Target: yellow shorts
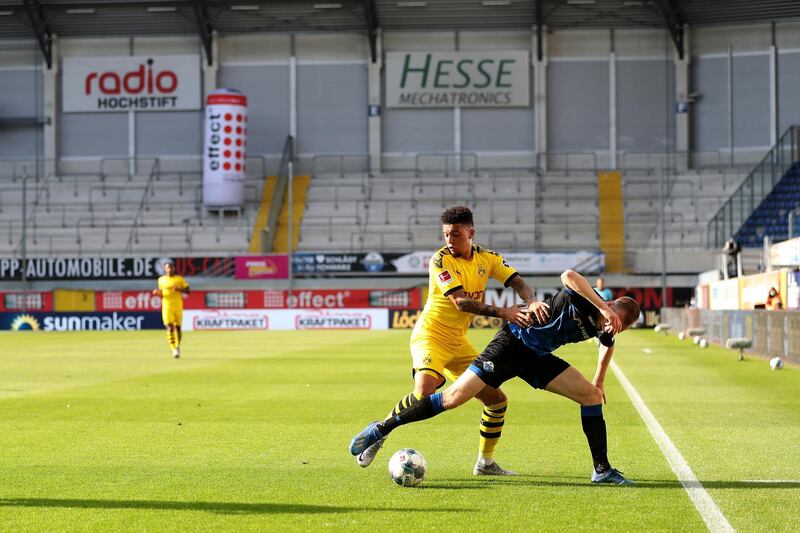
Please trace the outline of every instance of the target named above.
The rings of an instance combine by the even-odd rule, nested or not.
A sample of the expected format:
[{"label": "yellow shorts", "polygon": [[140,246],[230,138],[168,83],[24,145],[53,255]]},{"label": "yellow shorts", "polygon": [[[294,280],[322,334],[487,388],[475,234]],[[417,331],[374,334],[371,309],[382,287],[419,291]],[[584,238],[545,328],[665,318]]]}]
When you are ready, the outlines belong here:
[{"label": "yellow shorts", "polygon": [[182,323],[183,309],[170,306],[162,306],[162,321],[165,326],[172,324],[174,324],[181,328]]},{"label": "yellow shorts", "polygon": [[446,344],[429,336],[411,338],[410,348],[414,373],[421,372],[441,378],[441,380],[437,388],[443,385],[447,379],[454,381],[463,374],[478,355],[477,351],[465,337],[457,344]]}]

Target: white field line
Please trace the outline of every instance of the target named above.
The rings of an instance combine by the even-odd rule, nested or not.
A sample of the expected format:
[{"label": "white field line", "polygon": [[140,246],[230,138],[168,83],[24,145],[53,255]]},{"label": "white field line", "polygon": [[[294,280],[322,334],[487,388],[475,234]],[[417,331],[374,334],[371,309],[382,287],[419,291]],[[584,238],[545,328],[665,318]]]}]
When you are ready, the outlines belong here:
[{"label": "white field line", "polygon": [[697,478],[686,461],[656,419],[634,387],[616,363],[612,360],[611,367],[615,375],[622,385],[668,462],[695,507],[711,532],[734,532],[735,530]]},{"label": "white field line", "polygon": [[647,354],[652,354],[652,350],[648,348],[643,348],[643,352]]},{"label": "white field line", "polygon": [[744,483],[770,483],[781,484],[779,483],[793,484],[800,483],[800,480],[743,480]]}]

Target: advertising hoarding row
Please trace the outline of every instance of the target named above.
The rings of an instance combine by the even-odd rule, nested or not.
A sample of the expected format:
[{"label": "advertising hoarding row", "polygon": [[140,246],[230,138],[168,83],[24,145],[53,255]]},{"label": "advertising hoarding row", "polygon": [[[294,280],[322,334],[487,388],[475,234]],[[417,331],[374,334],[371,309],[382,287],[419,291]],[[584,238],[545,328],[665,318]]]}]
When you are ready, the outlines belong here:
[{"label": "advertising hoarding row", "polygon": [[[65,258],[61,257],[31,258],[25,261],[17,258],[0,258],[0,281],[20,281],[87,280],[134,280],[153,279],[163,274],[163,263],[168,260],[175,262],[177,274],[186,277],[222,277],[243,280],[287,279],[289,275],[289,259],[287,255],[269,255],[225,257],[97,257]],[[425,275],[428,271],[428,264],[433,251],[406,253],[295,253],[291,259],[292,272],[297,277],[392,274],[397,275]],[[568,253],[510,253],[504,255],[506,262],[522,274],[559,274],[568,268],[585,273],[603,272],[605,265],[604,254],[595,252],[572,252]]]}]

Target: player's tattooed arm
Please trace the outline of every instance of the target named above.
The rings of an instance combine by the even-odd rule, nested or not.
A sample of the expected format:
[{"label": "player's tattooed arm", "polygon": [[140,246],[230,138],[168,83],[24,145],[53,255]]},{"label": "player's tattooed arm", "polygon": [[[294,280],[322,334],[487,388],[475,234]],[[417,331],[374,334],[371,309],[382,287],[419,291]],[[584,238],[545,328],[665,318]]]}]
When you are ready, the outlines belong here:
[{"label": "player's tattooed arm", "polygon": [[521,276],[517,275],[510,281],[509,286],[518,294],[521,299],[527,303],[527,310],[536,320],[538,324],[544,324],[549,320],[550,314],[549,306],[545,303],[536,301],[533,289],[527,284]]},{"label": "player's tattooed arm", "polygon": [[527,310],[527,305],[522,305],[510,307],[496,307],[471,298],[463,289],[458,289],[448,295],[449,299],[460,311],[488,317],[498,317],[510,322],[514,322],[521,327],[527,327],[531,325],[531,320]]}]

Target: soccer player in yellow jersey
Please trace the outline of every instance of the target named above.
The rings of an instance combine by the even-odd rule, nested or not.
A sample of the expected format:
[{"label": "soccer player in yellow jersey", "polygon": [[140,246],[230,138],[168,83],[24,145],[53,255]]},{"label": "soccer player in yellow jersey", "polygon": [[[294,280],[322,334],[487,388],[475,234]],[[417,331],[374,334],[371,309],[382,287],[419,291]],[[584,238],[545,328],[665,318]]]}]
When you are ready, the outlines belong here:
[{"label": "soccer player in yellow jersey", "polygon": [[160,295],[162,299],[162,319],[167,332],[168,341],[174,358],[180,358],[180,343],[182,339],[182,332],[181,328],[183,311],[182,295],[190,293],[189,285],[183,277],[175,273],[175,265],[170,260],[163,264],[165,273],[157,279],[158,287],[152,291],[153,295]]},{"label": "soccer player in yellow jersey", "polygon": [[[456,206],[446,209],[441,216],[443,236],[446,245],[434,254],[429,263],[429,291],[427,301],[411,335],[410,346],[415,389],[397,404],[387,418],[393,417],[400,411],[430,395],[445,384],[446,379],[455,380],[466,371],[479,352],[471,344],[465,334],[474,315],[498,317],[526,328],[532,324],[531,313],[544,322],[550,316],[547,304],[534,301],[533,291],[512,267],[507,265],[500,254],[472,243],[475,232],[472,213],[466,206]],[[515,475],[510,471],[501,468],[494,460],[494,451],[502,431],[508,401],[506,395],[498,388],[487,386],[475,396],[484,404],[480,425],[480,442],[477,462],[473,470],[473,475]],[[483,299],[489,276],[515,291],[526,304],[509,307],[497,307],[484,304]],[[369,466],[386,439],[382,439],[357,455],[357,463],[363,467]]]}]

